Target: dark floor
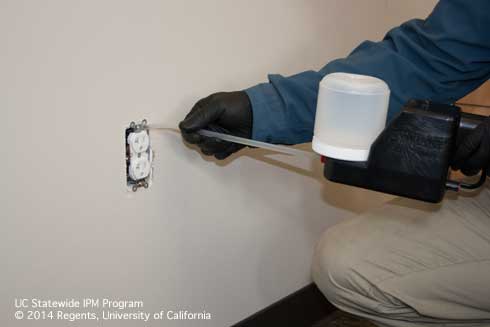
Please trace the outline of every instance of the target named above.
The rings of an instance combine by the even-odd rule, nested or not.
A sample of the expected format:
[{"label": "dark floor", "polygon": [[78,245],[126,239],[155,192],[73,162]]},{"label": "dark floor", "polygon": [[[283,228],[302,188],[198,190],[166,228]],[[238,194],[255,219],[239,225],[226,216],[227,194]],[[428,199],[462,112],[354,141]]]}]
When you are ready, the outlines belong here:
[{"label": "dark floor", "polygon": [[297,327],[376,327],[376,326],[368,321],[338,310],[331,304],[314,284],[310,284],[256,313],[232,326],[233,327],[270,327],[272,326]]},{"label": "dark floor", "polygon": [[328,316],[324,319],[314,324],[312,327],[376,327],[375,325],[368,321],[349,314],[339,311],[335,311]]}]

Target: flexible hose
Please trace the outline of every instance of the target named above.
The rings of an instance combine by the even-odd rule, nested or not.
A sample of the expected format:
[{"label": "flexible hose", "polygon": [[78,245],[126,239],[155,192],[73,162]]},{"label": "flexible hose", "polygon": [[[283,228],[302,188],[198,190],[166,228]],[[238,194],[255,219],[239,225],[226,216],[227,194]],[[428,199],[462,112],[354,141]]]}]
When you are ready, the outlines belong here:
[{"label": "flexible hose", "polygon": [[462,182],[460,183],[460,187],[463,189],[472,190],[480,188],[485,182],[486,180],[487,173],[487,169],[483,169],[481,172],[481,175],[479,181],[475,183],[471,184],[466,183]]},{"label": "flexible hose", "polygon": [[487,169],[482,169],[481,173],[480,178],[476,183],[471,183],[459,182],[451,180],[446,181],[446,189],[457,192],[461,190],[461,189],[470,190],[474,190],[479,188],[484,185],[486,181],[487,173]]}]

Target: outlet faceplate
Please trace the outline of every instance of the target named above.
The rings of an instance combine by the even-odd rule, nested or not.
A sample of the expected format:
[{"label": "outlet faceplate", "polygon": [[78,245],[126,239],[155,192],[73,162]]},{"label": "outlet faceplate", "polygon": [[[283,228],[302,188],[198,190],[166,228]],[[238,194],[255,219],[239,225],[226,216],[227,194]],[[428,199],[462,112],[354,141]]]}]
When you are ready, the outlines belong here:
[{"label": "outlet faceplate", "polygon": [[129,126],[125,131],[126,159],[126,178],[128,189],[135,192],[141,187],[147,188],[151,185],[153,170],[153,152],[151,145],[148,125],[145,119],[139,123],[131,122]]}]

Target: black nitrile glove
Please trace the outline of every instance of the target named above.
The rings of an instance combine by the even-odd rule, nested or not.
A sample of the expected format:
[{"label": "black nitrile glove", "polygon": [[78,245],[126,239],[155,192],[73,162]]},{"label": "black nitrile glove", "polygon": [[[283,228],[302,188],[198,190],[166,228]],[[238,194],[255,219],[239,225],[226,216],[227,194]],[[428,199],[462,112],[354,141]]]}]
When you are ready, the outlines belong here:
[{"label": "black nitrile glove", "polygon": [[213,138],[202,136],[196,132],[201,129],[207,129],[212,131],[224,133],[246,138],[251,138],[252,132],[252,113],[251,104],[248,95],[242,91],[235,92],[222,92],[213,94],[198,101],[184,119],[179,125],[184,139],[189,143],[198,145],[204,155],[214,155],[217,159],[221,160],[244,147],[243,145],[227,142]]},{"label": "black nitrile glove", "polygon": [[[461,170],[464,175],[471,176],[477,174],[480,170],[488,168],[490,165],[490,117],[487,117],[485,120],[466,136],[456,150],[456,153],[453,159],[452,168],[456,170]],[[490,173],[487,169],[487,174]]]}]

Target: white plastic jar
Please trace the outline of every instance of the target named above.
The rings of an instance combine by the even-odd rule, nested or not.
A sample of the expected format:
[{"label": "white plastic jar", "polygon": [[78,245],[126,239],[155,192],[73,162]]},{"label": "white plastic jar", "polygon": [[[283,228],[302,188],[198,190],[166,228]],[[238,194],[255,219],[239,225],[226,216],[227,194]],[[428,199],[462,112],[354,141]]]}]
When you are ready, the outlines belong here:
[{"label": "white plastic jar", "polygon": [[380,79],[374,77],[347,73],[333,73],[324,77],[320,83],[312,147],[314,151],[326,157],[350,161],[367,161],[371,145],[385,127],[389,102],[390,90],[387,84]]}]

